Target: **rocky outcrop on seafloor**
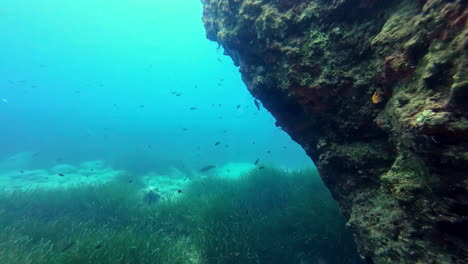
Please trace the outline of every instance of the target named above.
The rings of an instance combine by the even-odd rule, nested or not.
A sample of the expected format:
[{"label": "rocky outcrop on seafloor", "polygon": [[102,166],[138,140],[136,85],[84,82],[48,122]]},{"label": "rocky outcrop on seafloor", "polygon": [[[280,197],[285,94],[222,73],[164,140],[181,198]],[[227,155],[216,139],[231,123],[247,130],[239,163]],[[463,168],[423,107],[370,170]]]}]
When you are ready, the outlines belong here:
[{"label": "rocky outcrop on seafloor", "polygon": [[360,253],[367,263],[468,263],[467,239],[468,235],[468,80],[467,58],[468,40],[466,0],[202,0],[204,4],[204,22],[208,39],[219,42],[238,67],[248,90],[277,118],[277,124],[299,142],[316,164],[324,181],[339,204],[354,234]]}]

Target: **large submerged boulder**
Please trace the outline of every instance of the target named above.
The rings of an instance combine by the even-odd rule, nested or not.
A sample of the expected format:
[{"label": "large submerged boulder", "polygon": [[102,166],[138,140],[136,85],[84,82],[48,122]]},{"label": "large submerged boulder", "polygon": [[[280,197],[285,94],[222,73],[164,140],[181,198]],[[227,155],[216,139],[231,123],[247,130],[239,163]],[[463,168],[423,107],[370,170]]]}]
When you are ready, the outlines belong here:
[{"label": "large submerged boulder", "polygon": [[354,233],[360,253],[368,263],[468,263],[467,241],[468,235],[468,136],[467,1],[463,0],[204,0],[204,22],[208,38],[219,43],[237,66],[248,89],[277,118],[277,124],[300,143],[318,167],[322,178],[341,207],[342,211]]}]

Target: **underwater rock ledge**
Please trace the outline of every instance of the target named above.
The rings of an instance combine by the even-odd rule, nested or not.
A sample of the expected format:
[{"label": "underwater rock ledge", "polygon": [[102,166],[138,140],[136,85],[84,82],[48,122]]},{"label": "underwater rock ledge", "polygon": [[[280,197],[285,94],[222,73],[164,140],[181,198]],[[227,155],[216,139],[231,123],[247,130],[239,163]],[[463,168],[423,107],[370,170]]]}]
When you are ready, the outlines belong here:
[{"label": "underwater rock ledge", "polygon": [[324,181],[339,204],[354,234],[361,255],[369,263],[468,263],[467,241],[468,235],[468,195],[468,75],[467,60],[468,38],[466,0],[412,0],[201,0],[204,4],[204,22],[208,39],[219,43],[240,69],[243,80],[252,94],[275,116],[278,125],[303,147],[316,164]]}]

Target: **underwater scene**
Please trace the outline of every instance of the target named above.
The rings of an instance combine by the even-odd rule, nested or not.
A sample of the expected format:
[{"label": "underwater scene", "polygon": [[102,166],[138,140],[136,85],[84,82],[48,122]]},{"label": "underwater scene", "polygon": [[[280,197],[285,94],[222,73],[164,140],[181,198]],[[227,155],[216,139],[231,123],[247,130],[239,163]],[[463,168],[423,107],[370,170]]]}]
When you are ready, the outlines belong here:
[{"label": "underwater scene", "polygon": [[2,3],[0,10],[0,158],[0,264],[177,264],[254,264],[350,264],[363,263],[352,234],[340,209],[320,177],[317,168],[301,146],[286,133],[264,104],[249,93],[238,69],[222,46],[207,39],[202,19],[203,5],[199,0],[114,0],[47,0],[25,1],[13,0]]}]

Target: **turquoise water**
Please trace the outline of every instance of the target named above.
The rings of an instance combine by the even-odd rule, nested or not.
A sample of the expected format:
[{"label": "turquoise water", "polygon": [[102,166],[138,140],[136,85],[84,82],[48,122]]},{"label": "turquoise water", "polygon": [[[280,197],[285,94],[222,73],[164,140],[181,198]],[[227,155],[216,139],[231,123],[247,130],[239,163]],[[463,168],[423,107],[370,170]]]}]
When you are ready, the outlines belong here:
[{"label": "turquoise water", "polygon": [[207,40],[201,19],[202,5],[198,0],[116,0],[44,0],[28,1],[12,0],[1,4],[0,11],[0,204],[0,263],[5,264],[116,264],[260,264],[348,264],[360,262],[351,234],[313,164],[301,147],[275,124],[275,120],[264,107],[257,108],[233,63],[216,44]]},{"label": "turquoise water", "polygon": [[254,162],[258,157],[262,163],[293,169],[314,166],[303,150],[280,129],[274,126],[275,121],[265,109],[257,110],[253,100],[241,80],[237,69],[216,44],[206,40],[201,18],[202,6],[199,1],[177,0],[106,1],[98,0],[70,1],[40,0],[36,1],[10,1],[3,3],[0,9],[0,32],[2,39],[0,46],[0,96],[1,138],[0,158],[4,160],[23,152],[35,154],[31,162],[38,166],[51,165],[57,161],[71,163],[98,159],[107,161],[120,168],[139,170],[164,169],[171,166],[197,168],[207,165],[221,166],[228,162]]}]

